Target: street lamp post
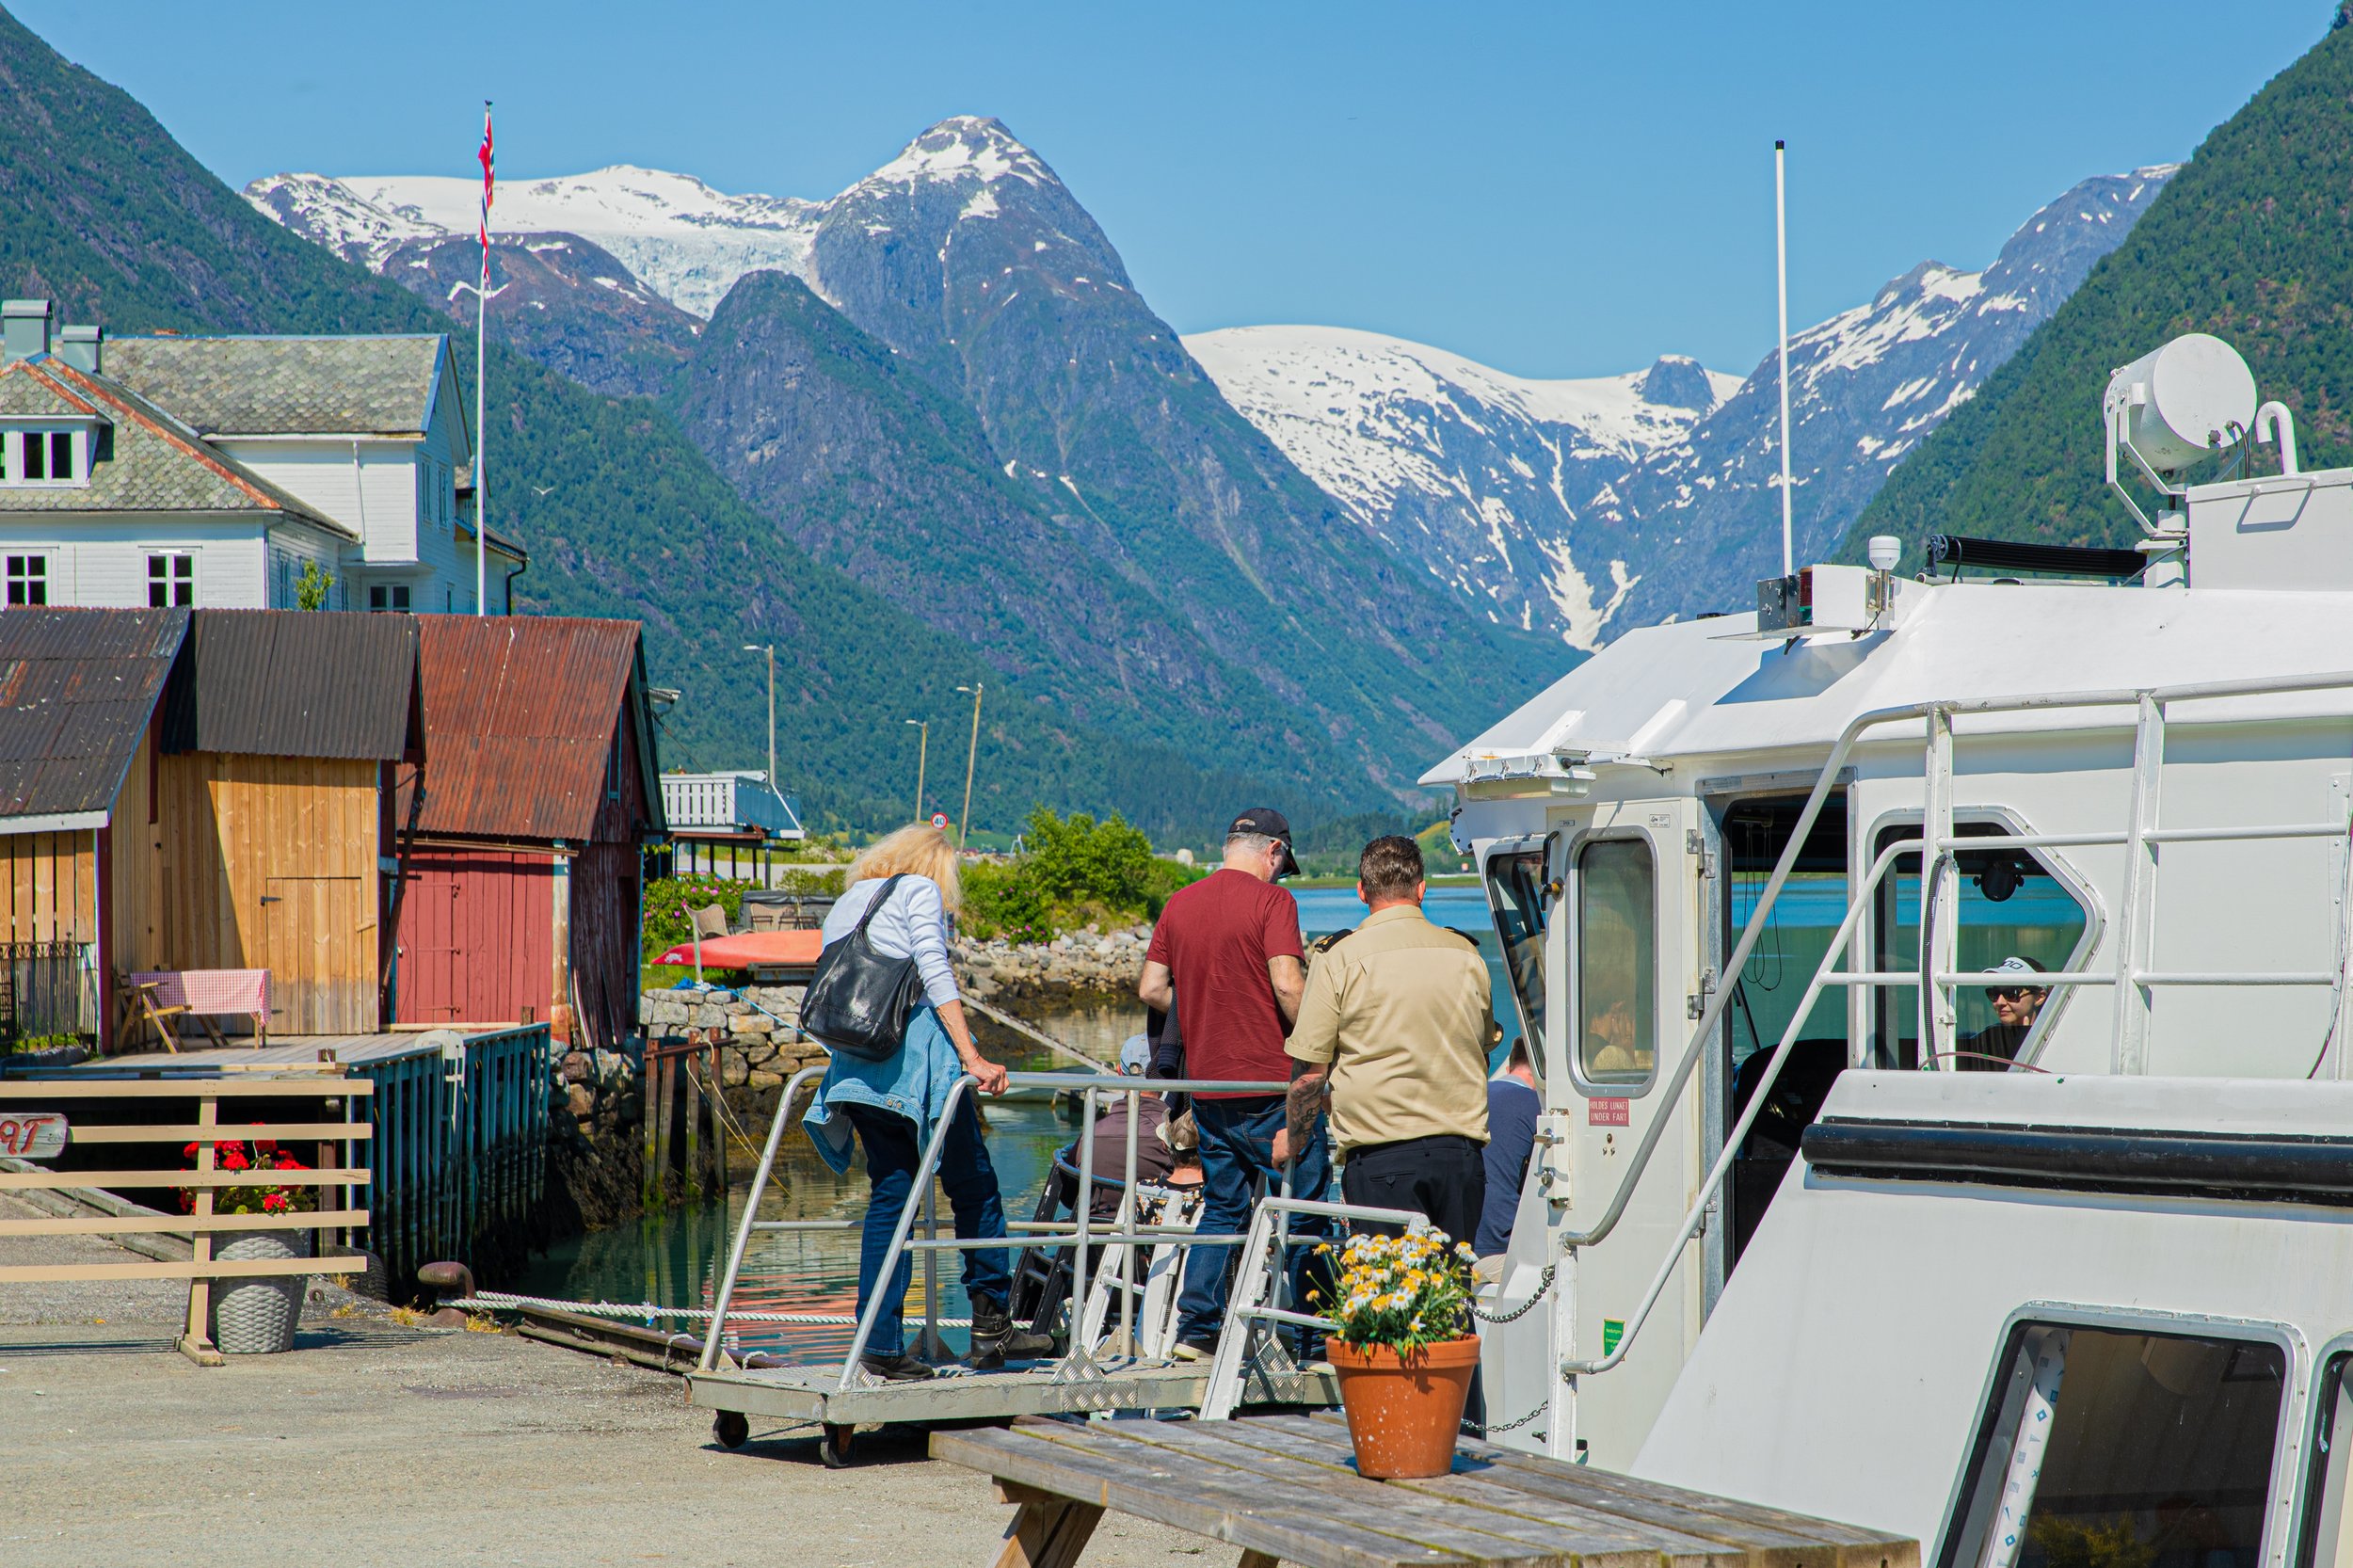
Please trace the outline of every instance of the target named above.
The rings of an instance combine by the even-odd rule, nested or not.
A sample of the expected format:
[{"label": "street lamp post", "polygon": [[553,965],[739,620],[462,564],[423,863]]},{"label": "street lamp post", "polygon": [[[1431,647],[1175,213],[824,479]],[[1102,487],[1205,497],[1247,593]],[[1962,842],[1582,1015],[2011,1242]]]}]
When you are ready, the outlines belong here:
[{"label": "street lamp post", "polygon": [[776,676],[775,648],[773,645],[744,645],[743,650],[764,652],[766,656],[768,687],[768,719],[767,780],[773,792],[780,793],[776,784]]},{"label": "street lamp post", "polygon": [[968,828],[982,698],[984,686],[976,681],[971,687],[958,686],[957,692],[968,692],[974,696],[974,702],[962,816],[959,826],[958,848],[965,848],[968,842]]},{"label": "street lamp post", "polygon": [[924,791],[924,775],[927,758],[928,722],[908,718],[904,724],[919,728],[919,769],[916,788],[914,820],[922,821],[921,804]]}]

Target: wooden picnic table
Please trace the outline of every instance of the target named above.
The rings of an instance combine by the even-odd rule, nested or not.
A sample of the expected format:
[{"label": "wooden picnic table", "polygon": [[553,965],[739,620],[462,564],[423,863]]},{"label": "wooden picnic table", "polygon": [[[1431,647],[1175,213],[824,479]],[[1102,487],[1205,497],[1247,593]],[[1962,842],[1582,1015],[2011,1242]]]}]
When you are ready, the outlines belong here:
[{"label": "wooden picnic table", "polygon": [[1380,1482],[1356,1476],[1344,1419],[1329,1414],[1200,1421],[1121,1420],[1083,1423],[1027,1416],[1007,1429],[935,1432],[932,1455],[992,1476],[1001,1500],[1018,1505],[997,1568],[1070,1568],[1108,1508],[1239,1547],[1241,1568],[1399,1568],[1402,1565],[1575,1565],[1589,1568],[1920,1568],[1915,1541],[1464,1440],[1451,1474],[1433,1480]]}]

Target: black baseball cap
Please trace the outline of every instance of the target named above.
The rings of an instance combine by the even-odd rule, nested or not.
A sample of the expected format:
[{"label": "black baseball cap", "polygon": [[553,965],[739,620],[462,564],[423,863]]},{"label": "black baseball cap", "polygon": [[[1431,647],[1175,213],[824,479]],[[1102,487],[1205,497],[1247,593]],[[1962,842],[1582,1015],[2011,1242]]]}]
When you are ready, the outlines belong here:
[{"label": "black baseball cap", "polygon": [[1272,808],[1250,808],[1237,814],[1228,828],[1227,837],[1245,834],[1261,835],[1274,840],[1283,847],[1284,858],[1277,875],[1294,875],[1299,873],[1299,867],[1291,848],[1292,832],[1286,816]]}]

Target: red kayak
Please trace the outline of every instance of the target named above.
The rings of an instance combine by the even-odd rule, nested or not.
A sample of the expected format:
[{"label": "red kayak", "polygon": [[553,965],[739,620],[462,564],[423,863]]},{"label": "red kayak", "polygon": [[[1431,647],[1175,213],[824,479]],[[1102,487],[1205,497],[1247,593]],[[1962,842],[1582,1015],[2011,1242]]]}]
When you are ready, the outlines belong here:
[{"label": "red kayak", "polygon": [[[814,966],[822,947],[822,932],[814,929],[745,933],[704,939],[701,944],[701,961],[704,968],[734,968]],[[691,966],[696,962],[693,943],[676,945],[654,961],[659,964]]]}]

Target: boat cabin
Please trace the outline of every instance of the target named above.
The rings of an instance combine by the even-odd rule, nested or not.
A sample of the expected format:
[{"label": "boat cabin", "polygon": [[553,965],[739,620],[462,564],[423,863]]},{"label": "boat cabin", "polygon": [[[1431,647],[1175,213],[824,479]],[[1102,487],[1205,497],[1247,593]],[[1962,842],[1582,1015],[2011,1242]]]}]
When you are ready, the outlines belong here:
[{"label": "boat cabin", "polygon": [[[1871,567],[1822,565],[1760,584],[1758,611],[1630,632],[1423,776],[1455,796],[1454,841],[1482,868],[1524,1030],[1537,1045],[1545,1110],[1495,1310],[1544,1304],[1485,1336],[1490,1423],[1543,1410],[1497,1440],[1688,1480],[1702,1387],[1799,1394],[1822,1363],[1791,1348],[1799,1299],[1840,1298],[1805,1334],[1912,1332],[1911,1295],[1960,1277],[1995,1239],[1928,1225],[1914,1251],[1825,1250],[1792,1235],[1781,1210],[1803,1188],[1817,1124],[1858,1081],[2001,1096],[2092,1078],[2194,1081],[2168,1103],[2183,1117],[2225,1081],[2268,1080],[2289,1102],[2353,1078],[2347,988],[2347,823],[2353,815],[2353,471],[2299,472],[2289,420],[2205,350],[2121,371],[2105,404],[2112,482],[2158,492],[2138,550],[2089,552],[1938,540],[1917,577],[1897,575],[1897,540],[1875,541]],[[1750,1383],[1726,1374],[1717,1326],[1768,1256],[1775,1269],[1831,1269],[1804,1295],[1754,1310]],[[2027,1296],[1934,1350],[1964,1360],[1971,1392],[2011,1374],[1992,1350]],[[1820,1429],[1779,1419],[1713,1439],[1782,1451],[1784,1476]],[[2121,1271],[2070,1298],[2093,1304],[2161,1301]],[[1736,1465],[1702,1484],[1802,1510],[1817,1503],[1756,1483]],[[1904,1454],[1936,1491],[1956,1473],[1927,1435]],[[2123,1244],[2094,1221],[2060,1246],[2096,1258]],[[2201,1281],[2178,1279],[2168,1310],[2200,1311]],[[1818,1511],[1879,1525],[1894,1512],[1823,1502]],[[2034,1120],[2073,1101],[2027,1098],[2018,1114]]]}]

